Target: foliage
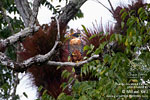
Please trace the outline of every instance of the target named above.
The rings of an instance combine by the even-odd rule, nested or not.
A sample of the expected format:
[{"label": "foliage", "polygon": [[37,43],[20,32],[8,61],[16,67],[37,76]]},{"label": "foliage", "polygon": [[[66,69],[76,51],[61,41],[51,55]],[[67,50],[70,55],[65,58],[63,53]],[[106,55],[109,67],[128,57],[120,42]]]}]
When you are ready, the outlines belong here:
[{"label": "foliage", "polygon": [[[93,81],[94,80],[86,80],[88,81],[82,80],[81,81],[76,80],[72,87],[72,95],[67,95],[63,93],[59,95],[58,100],[64,99],[65,100],[120,100],[124,97],[124,100],[136,100],[140,99],[149,100],[150,98],[150,90],[147,88],[150,85],[149,80],[150,82],[150,51],[149,47],[150,43],[149,44],[150,38],[150,23],[148,15],[150,14],[149,9],[150,9],[150,5],[149,4],[144,8],[145,7],[140,7],[137,12],[133,10],[125,12],[123,8],[123,10],[121,10],[122,16],[121,15],[122,21],[122,26],[120,27],[124,28],[125,27],[124,20],[127,20],[126,27],[128,27],[126,31],[123,32],[125,33],[112,34],[109,41],[104,40],[103,42],[98,42],[100,43],[98,47],[94,49],[94,45],[85,46],[83,50],[87,50],[87,53],[92,55],[95,54],[100,54],[102,57],[98,60],[96,60],[86,64],[82,67],[81,76],[92,74],[90,77],[97,77],[97,79]],[[85,34],[90,35],[89,40],[96,37],[98,39],[97,34],[91,35],[87,29],[83,26],[84,30],[85,30]],[[120,45],[114,46],[115,50],[108,46],[112,43],[116,43]],[[116,50],[119,46],[123,46],[122,50],[120,50],[116,51]],[[148,86],[143,88],[135,88],[139,86]],[[140,97],[131,97],[134,95],[138,96]],[[132,85],[130,84],[134,84],[133,87],[129,87]],[[144,93],[140,91],[145,90],[145,93]],[[128,95],[128,97],[122,96],[124,95]],[[133,92],[138,91],[138,94]],[[106,49],[106,47],[108,52],[103,52],[107,50]],[[144,83],[146,84],[142,85],[140,85]],[[133,91],[131,92],[129,94],[129,91]],[[144,95],[147,97],[142,97]],[[100,36],[99,39],[101,39]]]},{"label": "foliage", "polygon": [[[14,0],[1,0],[0,3],[0,38],[4,39],[18,32],[25,27],[20,16],[18,17],[19,12],[17,10]],[[4,99],[2,100],[9,99],[18,100],[19,98],[19,96],[15,94],[16,86],[18,83],[18,77],[16,72],[11,71],[11,70],[6,68],[6,66],[4,66],[0,65],[0,99]],[[62,7],[59,5],[55,6],[52,4],[53,0],[51,0],[51,2],[47,0],[42,0],[41,3],[41,5],[46,7],[51,11],[52,11],[54,15],[59,13],[60,15]],[[16,61],[17,53],[17,44],[13,44],[15,45],[9,46],[6,50],[5,54],[13,60]],[[84,17],[83,16],[83,14],[80,9],[75,17],[75,19]],[[42,95],[42,99],[46,99],[49,98],[49,95],[46,95],[46,97],[44,93],[43,97]],[[59,2],[66,1],[66,4],[68,4],[68,0],[59,0]],[[30,1],[29,4],[32,9],[33,4]],[[29,98],[28,97],[24,91],[23,95],[27,98]],[[17,14],[17,18],[16,16]]]},{"label": "foliage", "polygon": [[[0,38],[4,38],[3,39],[7,38],[7,37],[12,35],[12,34],[17,32],[21,30],[21,28],[23,28],[24,27],[22,22],[21,19],[22,18],[15,18],[17,17],[12,18],[9,16],[4,14],[9,13],[9,14],[13,13],[15,14],[17,13],[17,9],[14,3],[14,0],[3,0],[1,1],[0,2],[1,3],[0,10]],[[7,66],[0,65],[0,81],[1,79],[0,84],[0,99],[5,100],[11,99],[16,100],[20,99],[19,98],[19,96],[14,93],[16,92],[14,92],[16,88],[16,84],[18,84],[17,75],[18,74],[14,72],[6,67]],[[14,60],[16,60],[16,45],[12,45],[14,46],[10,46],[7,48],[5,54],[6,52],[7,56]]]},{"label": "foliage", "polygon": [[4,100],[7,99],[11,98],[11,96],[13,100],[14,98],[16,100],[20,97],[17,95],[14,96],[13,94],[13,96],[11,95],[13,86],[14,86],[14,77],[16,76],[14,76],[12,71],[7,69],[5,66],[0,65],[0,81],[1,79],[0,84],[0,99]]},{"label": "foliage", "polygon": [[[147,3],[146,7],[142,7],[135,11],[135,9],[130,10],[125,9],[119,10],[119,14],[121,14],[121,21],[120,23],[121,29],[125,31],[119,33],[118,31],[112,34],[104,34],[103,29],[99,32],[92,32],[88,30],[83,26],[85,32],[86,38],[90,45],[85,46],[84,49],[87,53],[88,57],[90,55],[99,54],[100,58],[84,65],[81,70],[81,80],[75,79],[75,82],[71,85],[72,93],[73,94],[69,95],[62,93],[58,96],[58,100],[119,100],[123,98],[126,100],[136,100],[138,99],[130,96],[128,97],[122,97],[122,95],[127,95],[132,93],[123,92],[124,90],[128,90],[132,91],[135,90],[141,90],[133,87],[129,88],[130,84],[134,84],[135,87],[140,86],[136,84],[142,84],[144,80],[144,82],[146,87],[150,86],[149,84],[150,78],[150,51],[149,47],[150,43],[150,18],[149,20],[150,11],[149,13],[150,5]],[[16,100],[19,99],[19,95],[11,95],[12,89],[14,89],[15,79],[16,78],[14,72],[8,69],[4,66],[0,65],[0,99],[12,99]],[[9,23],[5,20],[4,16],[0,10],[0,38],[6,38],[11,35],[12,35],[12,31],[9,26]],[[13,0],[2,0],[4,10],[10,13],[17,13],[17,10]],[[13,18],[8,16],[14,32],[15,33],[19,31],[24,27],[21,19]],[[43,0],[42,5],[47,7],[55,13],[53,14],[59,13],[60,9],[60,6],[55,7],[49,2],[47,0]],[[9,57],[16,60],[16,50],[15,45],[9,47],[6,52]],[[146,95],[145,100],[150,100],[150,90],[145,87],[146,93],[139,93],[139,96]],[[44,91],[41,98],[44,100],[54,100],[51,96],[47,95],[47,91]],[[68,82],[61,85],[64,91],[68,86],[69,82],[72,82],[74,79],[70,78]],[[68,78],[71,74],[65,70],[62,74],[63,77]],[[84,17],[80,10],[76,17]],[[117,45],[113,45],[113,49],[110,45],[112,43],[117,43]],[[95,46],[95,40],[99,40]],[[27,97],[26,93],[22,93]],[[63,0],[59,0],[60,3]],[[120,19],[117,20],[119,23]],[[85,79],[84,77],[89,77]]]},{"label": "foliage", "polygon": [[[54,6],[53,4],[53,0],[50,1],[52,2],[50,2],[47,0],[42,0],[42,3],[40,3],[49,9],[49,10],[53,12],[54,15],[59,13],[60,14],[62,9],[64,8],[60,6],[62,5],[60,5]],[[75,16],[74,15],[73,20],[76,20],[78,18],[83,18],[84,16],[83,12],[80,10],[79,10]],[[68,4],[68,0],[59,0],[59,2],[61,2],[65,1],[66,3],[67,4]]]}]

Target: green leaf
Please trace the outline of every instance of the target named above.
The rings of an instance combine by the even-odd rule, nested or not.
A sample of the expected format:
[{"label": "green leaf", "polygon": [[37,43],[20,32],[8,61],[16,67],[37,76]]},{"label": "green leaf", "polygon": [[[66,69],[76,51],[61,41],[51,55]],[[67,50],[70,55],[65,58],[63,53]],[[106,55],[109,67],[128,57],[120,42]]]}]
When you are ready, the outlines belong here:
[{"label": "green leaf", "polygon": [[110,38],[110,42],[114,41],[115,39],[115,34],[112,34]]},{"label": "green leaf", "polygon": [[96,49],[94,53],[96,54],[100,54],[102,51],[102,49],[100,47]]},{"label": "green leaf", "polygon": [[84,30],[87,35],[88,33],[88,32],[85,26],[83,25],[82,24],[83,30]]},{"label": "green leaf", "polygon": [[90,49],[87,53],[88,56],[92,51]]},{"label": "green leaf", "polygon": [[58,100],[62,100],[62,99],[65,95],[65,93],[61,93],[57,98]]},{"label": "green leaf", "polygon": [[136,18],[132,16],[132,17],[127,20],[127,24],[129,27],[134,26],[132,25],[136,22]]},{"label": "green leaf", "polygon": [[68,96],[68,94],[65,98],[65,100],[73,100],[73,97],[72,96]]},{"label": "green leaf", "polygon": [[121,25],[122,30],[123,29],[125,24],[122,20]]},{"label": "green leaf", "polygon": [[73,20],[79,18],[83,18],[84,16],[83,12],[79,9],[75,16],[74,15]]},{"label": "green leaf", "polygon": [[66,70],[65,69],[62,73],[62,77],[65,78],[67,78],[72,74]]},{"label": "green leaf", "polygon": [[79,100],[88,100],[86,96],[85,97],[84,95],[80,97]]},{"label": "green leaf", "polygon": [[106,42],[108,41],[104,42],[100,44],[100,48],[103,50],[105,46],[108,42]]},{"label": "green leaf", "polygon": [[124,21],[127,15],[128,15],[127,12],[123,12],[123,14],[121,16],[122,20]]},{"label": "green leaf", "polygon": [[85,47],[84,45],[83,51],[89,50],[90,48],[87,44]]},{"label": "green leaf", "polygon": [[118,39],[119,43],[121,43],[123,42],[123,37],[120,33],[118,36],[119,40]]},{"label": "green leaf", "polygon": [[140,14],[143,10],[142,6],[141,8],[138,9],[138,14]]},{"label": "green leaf", "polygon": [[41,95],[46,95],[47,91],[48,90],[44,90],[43,94]]},{"label": "green leaf", "polygon": [[92,35],[89,39],[90,40],[96,37],[98,35],[96,34]]},{"label": "green leaf", "polygon": [[118,41],[119,37],[118,39],[118,34],[115,34],[115,40]]},{"label": "green leaf", "polygon": [[43,88],[43,86],[40,86],[38,89],[39,93]]},{"label": "green leaf", "polygon": [[103,75],[104,74],[106,70],[104,70],[100,72],[100,75]]},{"label": "green leaf", "polygon": [[105,64],[106,63],[110,60],[110,55],[106,54],[105,54],[103,59]]},{"label": "green leaf", "polygon": [[85,66],[81,68],[82,73],[86,75],[87,71],[87,66]]},{"label": "green leaf", "polygon": [[68,87],[68,84],[65,82],[63,82],[60,87],[62,88],[62,92],[63,91]]},{"label": "green leaf", "polygon": [[126,9],[121,9],[120,14],[122,14],[125,10]]},{"label": "green leaf", "polygon": [[90,47],[91,51],[92,50],[94,49],[94,45],[91,44]]}]

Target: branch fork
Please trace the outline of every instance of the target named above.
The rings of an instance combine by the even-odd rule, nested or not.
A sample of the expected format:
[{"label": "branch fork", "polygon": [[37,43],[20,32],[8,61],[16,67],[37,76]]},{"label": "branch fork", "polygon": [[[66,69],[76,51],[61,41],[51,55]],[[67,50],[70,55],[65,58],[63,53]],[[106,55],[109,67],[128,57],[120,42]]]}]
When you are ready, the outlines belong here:
[{"label": "branch fork", "polygon": [[[26,60],[22,62],[16,62],[12,60],[11,60],[2,52],[0,52],[0,62],[1,64],[6,66],[11,69],[18,72],[23,72],[27,70],[28,68],[32,67],[33,64],[40,64],[47,63],[48,65],[61,66],[68,66],[72,67],[76,66],[80,66],[93,60],[99,58],[99,55],[94,55],[89,58],[88,59],[77,63],[71,62],[63,62],[49,61],[50,57],[54,54],[56,49],[60,42],[60,30],[63,26],[61,26],[61,28],[59,24],[62,23],[65,25],[68,23],[68,22],[74,15],[78,10],[87,0],[80,0],[74,1],[76,0],[71,0],[69,4],[64,8],[66,9],[62,11],[64,12],[62,13],[57,17],[55,17],[57,26],[57,37],[55,43],[53,47],[47,54],[43,55],[37,55]],[[33,9],[32,11],[31,9],[27,2],[29,1],[25,0],[15,0],[15,2],[19,12],[23,19],[25,23],[25,29],[11,36],[6,39],[1,39],[0,42],[0,51],[2,51],[2,48],[5,48],[9,46],[9,45],[13,45],[15,43],[34,33],[39,30],[39,26],[35,26],[36,22],[37,22],[37,18],[38,10],[40,4],[40,0],[34,0],[34,4]],[[73,10],[72,7],[75,7]],[[66,13],[67,12],[69,13]]]}]

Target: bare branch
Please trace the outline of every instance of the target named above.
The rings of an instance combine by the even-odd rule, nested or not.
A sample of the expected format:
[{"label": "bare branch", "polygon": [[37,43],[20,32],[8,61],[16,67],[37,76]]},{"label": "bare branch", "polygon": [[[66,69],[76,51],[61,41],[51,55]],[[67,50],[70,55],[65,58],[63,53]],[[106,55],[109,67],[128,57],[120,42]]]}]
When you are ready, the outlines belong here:
[{"label": "bare branch", "polygon": [[58,41],[56,41],[54,46],[51,51],[44,55],[38,55],[30,58],[26,60],[21,63],[22,62],[14,62],[14,61],[9,59],[4,53],[0,52],[0,63],[5,66],[6,66],[11,69],[18,72],[23,72],[27,70],[29,68],[34,64],[40,64],[45,62],[49,60],[50,56],[51,57],[55,50],[58,44]]},{"label": "bare branch", "polygon": [[26,0],[15,0],[15,3],[20,14],[23,19],[24,23],[25,23],[25,27],[27,27],[33,25],[37,22],[38,23],[37,18],[38,10],[40,5],[40,1],[42,0],[34,0],[33,5],[33,9],[31,9],[30,5],[29,7],[29,2]]},{"label": "bare branch", "polygon": [[74,67],[74,66],[78,67],[85,64],[90,62],[91,61],[95,59],[98,59],[99,57],[99,55],[94,55],[92,56],[86,60],[76,63],[72,62],[62,62],[48,61],[47,65],[48,63],[48,65],[59,66],[67,66]]},{"label": "bare branch", "polygon": [[77,66],[77,67],[85,64],[95,59],[98,59],[99,57],[99,55],[94,55],[89,58],[88,59],[77,63],[71,62],[64,62],[48,61],[48,60],[49,56],[50,58],[52,53],[53,53],[52,49],[48,54],[44,55],[38,55],[34,57],[30,58],[27,60],[21,63],[17,62],[15,62],[9,59],[5,54],[0,52],[0,62],[1,64],[6,66],[11,69],[18,72],[23,72],[27,70],[29,68],[34,64],[40,64],[38,65],[45,63],[46,63],[47,60],[48,62],[47,63],[48,65],[59,66],[68,66],[72,67]]},{"label": "bare branch", "polygon": [[57,32],[58,30],[57,37],[57,41],[61,40],[60,39],[60,28],[58,19],[55,17],[57,25]]},{"label": "bare branch", "polygon": [[71,1],[67,4],[69,5],[67,5],[62,9],[62,13],[60,14],[58,18],[60,22],[60,23],[67,24],[74,16],[78,11],[80,8],[87,0],[69,0]]},{"label": "bare branch", "polygon": [[58,44],[59,44],[60,32],[59,22],[56,17],[57,27],[58,31],[57,36],[58,37],[56,42],[55,43],[55,44],[51,50],[51,51],[44,55],[38,55],[30,58],[26,60],[21,63],[17,62],[15,62],[9,59],[5,54],[0,52],[0,63],[6,66],[8,66],[8,68],[15,70],[13,71],[23,72],[27,70],[29,68],[34,64],[40,64],[48,62],[49,65],[62,66],[80,66],[93,60],[99,57],[99,55],[95,55],[84,61],[78,63],[68,62],[62,62],[48,61],[49,59],[54,53]]},{"label": "bare branch", "polygon": [[103,6],[105,8],[111,13],[113,14],[112,10],[107,7],[102,3],[98,0],[95,1],[97,2]]},{"label": "bare branch", "polygon": [[28,0],[20,0],[22,8],[23,8],[24,12],[28,18],[32,15],[32,11],[29,5],[29,4]]},{"label": "bare branch", "polygon": [[[40,64],[48,61],[49,59],[54,53],[58,44],[59,44],[59,40],[57,40],[56,42],[55,40],[55,43],[52,49],[51,50],[51,51],[44,55],[38,55],[30,58],[21,63],[17,62],[15,62],[9,59],[4,53],[0,53],[0,61],[3,65],[7,66],[12,69],[15,70],[24,71],[28,69],[28,67],[32,66],[34,64]],[[25,36],[33,31],[32,28],[26,28],[26,29],[17,34],[15,34],[15,35],[8,38],[2,41],[4,43],[2,44],[8,45],[9,43],[9,45],[14,43],[18,41],[19,38],[27,37]],[[59,39],[60,35],[59,21],[58,21],[56,17],[57,22],[58,32],[57,36],[58,38]]]},{"label": "bare branch", "polygon": [[26,60],[21,64],[26,67],[30,66],[34,64],[40,64],[48,61],[50,57],[54,54],[56,48],[59,43],[60,42],[56,41],[55,44],[51,50],[51,51],[44,55],[38,55],[30,58]]},{"label": "bare branch", "polygon": [[113,12],[115,11],[113,7],[111,2],[109,1],[111,0],[108,0],[108,1]]},{"label": "bare branch", "polygon": [[39,8],[41,0],[34,0],[33,5],[32,15],[30,17],[30,25],[29,26],[33,25],[37,22],[38,24],[37,17]]},{"label": "bare branch", "polygon": [[11,36],[6,39],[3,40],[2,38],[0,41],[0,52],[1,50],[1,49],[8,46],[9,45],[11,45],[22,39],[23,39],[28,36],[33,32],[33,30],[34,28],[34,31],[38,31],[39,27],[40,26],[36,26],[32,28],[28,27],[21,31]]},{"label": "bare branch", "polygon": [[150,48],[148,44],[147,46],[146,46],[150,53]]},{"label": "bare branch", "polygon": [[[74,66],[79,66],[88,62],[96,58],[98,55],[93,56],[86,60],[78,63],[68,62],[59,62],[49,61],[49,59],[54,53],[56,49],[56,48],[60,42],[60,29],[63,29],[67,24],[73,17],[77,12],[79,9],[87,0],[70,0],[69,4],[68,4],[59,16],[58,19],[56,17],[57,31],[57,40],[56,40],[54,45],[50,52],[44,55],[38,55],[30,58],[22,62],[15,62],[9,59],[4,53],[0,52],[0,62],[1,64],[6,66],[11,69],[18,72],[23,72],[27,70],[29,68],[34,64],[40,64],[46,63],[61,66],[65,65]],[[28,18],[32,16],[34,20],[33,22],[37,19],[36,18],[38,11],[38,7],[40,3],[40,0],[36,1],[37,0],[33,1],[37,4],[34,5],[35,12],[33,11],[34,14],[30,16],[31,15],[27,13],[28,10],[30,14],[30,9],[27,8],[28,5],[23,5],[23,3],[25,4],[28,2],[25,0],[26,1],[19,0],[15,0],[17,6],[19,6],[20,11],[25,11],[21,14],[24,19],[24,21],[27,20],[26,24],[28,23],[29,19]],[[31,28],[25,28],[24,30],[4,40],[0,40],[0,45],[7,47],[9,45],[13,44],[23,38],[31,34],[32,31],[33,33],[33,29]],[[38,30],[39,27],[38,28],[36,25],[35,30]],[[30,21],[32,19],[31,17]],[[31,25],[31,27],[33,23],[32,23]],[[61,25],[61,26],[59,25],[60,23]],[[1,51],[1,46],[0,49]],[[25,25],[27,26],[29,25]],[[24,7],[21,7],[22,6]]]},{"label": "bare branch", "polygon": [[27,0],[15,0],[15,3],[19,12],[19,13],[23,19],[25,26],[26,27],[28,27],[30,22],[30,16],[32,15],[32,11]]},{"label": "bare branch", "polygon": [[57,40],[56,40],[54,45],[52,49],[51,48],[51,52],[50,50],[47,54],[43,55],[38,55],[28,59],[22,63],[24,66],[28,66],[27,67],[37,63],[38,64],[45,62],[47,62],[54,53],[58,44],[60,43],[59,38],[60,40],[60,31],[59,22],[57,18],[55,18],[57,23],[57,27],[58,31],[57,36]]}]

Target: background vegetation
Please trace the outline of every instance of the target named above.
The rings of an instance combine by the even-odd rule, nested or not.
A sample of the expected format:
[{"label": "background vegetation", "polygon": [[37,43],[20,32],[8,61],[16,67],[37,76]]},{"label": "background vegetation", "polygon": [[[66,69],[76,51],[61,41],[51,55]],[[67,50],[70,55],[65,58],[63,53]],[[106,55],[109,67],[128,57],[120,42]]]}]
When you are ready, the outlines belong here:
[{"label": "background vegetation", "polygon": [[[114,16],[114,18],[120,26],[120,30],[119,32],[112,29],[107,29],[105,32],[101,29],[97,30],[93,29],[92,30],[88,29],[84,25],[83,28],[84,40],[88,42],[84,49],[87,58],[94,54],[98,54],[100,55],[99,59],[94,60],[82,66],[80,75],[83,76],[80,81],[77,78],[72,86],[72,91],[71,95],[69,95],[62,93],[58,96],[58,100],[121,100],[121,98],[125,98],[122,100],[149,100],[150,98],[150,46],[150,4],[146,4],[145,6],[139,7],[135,9],[129,9],[123,8],[119,10],[121,20],[118,21]],[[0,38],[6,38],[14,33],[18,32],[25,27],[24,26],[21,18],[15,18],[17,17],[12,18],[5,13],[11,13],[18,14],[16,7],[13,0],[2,0],[0,3]],[[19,83],[18,75],[19,74],[7,68],[6,66],[0,65],[0,99],[5,100],[10,100],[8,99],[16,100],[20,98],[16,93],[16,88]],[[11,59],[16,60],[17,45],[7,47],[6,53]],[[59,13],[59,8],[56,8],[47,1],[43,0],[42,5],[47,6],[51,10],[53,10],[54,14]],[[41,100],[46,100],[55,99],[48,95],[44,92]],[[70,78],[68,83],[61,84],[64,90],[70,82],[75,79]],[[62,74],[63,77],[69,77],[70,73],[65,70]],[[82,11],[78,11],[80,12],[73,18],[75,19],[78,17],[83,17]],[[88,76],[88,79],[84,79],[84,75],[85,76]],[[133,97],[133,95],[137,95],[141,97]],[[140,88],[138,88],[139,86],[145,86]],[[128,94],[128,97],[123,97]],[[26,93],[23,94],[27,97]],[[140,91],[137,93],[133,92]]]}]

